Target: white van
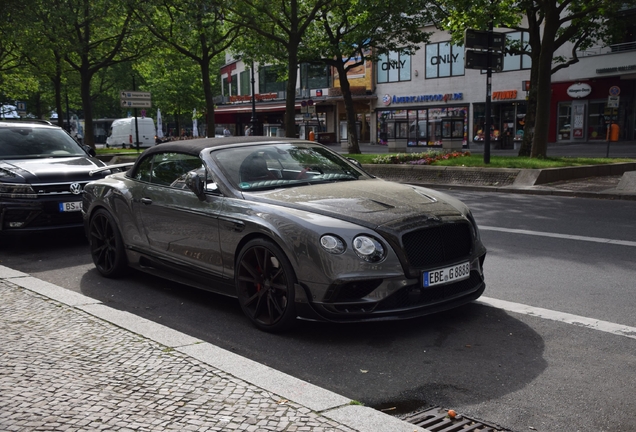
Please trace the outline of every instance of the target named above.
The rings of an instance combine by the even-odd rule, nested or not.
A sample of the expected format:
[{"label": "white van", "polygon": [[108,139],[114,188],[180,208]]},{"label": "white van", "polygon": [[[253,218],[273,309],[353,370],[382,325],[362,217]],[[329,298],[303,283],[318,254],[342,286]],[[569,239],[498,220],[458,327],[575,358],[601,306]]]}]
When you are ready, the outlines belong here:
[{"label": "white van", "polygon": [[[109,147],[136,148],[135,118],[132,117],[113,120],[109,134],[106,140],[106,146]],[[155,138],[156,130],[153,118],[142,118],[138,117],[137,122],[139,130],[139,148],[155,146]]]}]

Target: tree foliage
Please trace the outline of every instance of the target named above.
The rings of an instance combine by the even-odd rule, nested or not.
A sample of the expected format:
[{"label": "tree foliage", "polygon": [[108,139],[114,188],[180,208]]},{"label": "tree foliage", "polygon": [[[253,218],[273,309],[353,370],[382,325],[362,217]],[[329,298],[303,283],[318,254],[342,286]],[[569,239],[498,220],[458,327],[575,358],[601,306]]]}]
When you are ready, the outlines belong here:
[{"label": "tree foliage", "polygon": [[360,153],[357,135],[355,110],[347,73],[352,69],[371,61],[377,60],[379,55],[397,51],[402,54],[412,54],[420,48],[420,44],[428,40],[429,34],[421,30],[431,19],[426,7],[427,2],[415,0],[335,0],[330,4],[324,6],[317,15],[316,22],[312,25],[299,55],[301,61],[324,63],[336,69],[346,108],[348,135],[348,153]]},{"label": "tree foliage", "polygon": [[[146,3],[135,12],[138,17],[155,37],[164,44],[189,61],[198,65],[200,70],[199,79],[192,82],[201,85],[205,101],[205,109],[208,119],[208,131],[214,132],[214,93],[217,88],[210,77],[219,74],[212,68],[218,64],[218,58],[228,49],[239,34],[239,27],[235,24],[229,22],[224,19],[224,2],[219,1],[195,0],[154,0]],[[177,60],[172,65],[188,63]]]},{"label": "tree foliage", "polygon": [[[486,17],[490,17],[495,27],[508,28],[527,32],[529,37],[529,51],[523,51],[522,47],[514,47],[532,58],[531,82],[529,109],[534,103],[535,107],[526,120],[525,138],[532,139],[530,155],[534,157],[546,157],[550,114],[551,77],[555,72],[578,62],[577,51],[602,41],[610,41],[614,34],[617,22],[615,18],[622,7],[636,4],[633,0],[621,1],[609,0],[435,0],[435,16],[440,27],[451,31],[455,40],[461,40],[465,28],[486,29],[489,21]],[[569,55],[555,56],[557,52],[565,46],[572,46]],[[521,148],[522,153],[528,150],[527,145]],[[534,124],[531,122],[534,113]]]}]

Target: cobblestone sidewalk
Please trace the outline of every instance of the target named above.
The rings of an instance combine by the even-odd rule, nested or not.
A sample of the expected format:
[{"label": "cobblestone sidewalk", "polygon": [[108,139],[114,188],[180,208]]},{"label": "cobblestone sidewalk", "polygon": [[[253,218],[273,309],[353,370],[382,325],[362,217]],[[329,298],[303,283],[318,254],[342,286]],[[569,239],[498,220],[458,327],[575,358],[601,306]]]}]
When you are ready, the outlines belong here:
[{"label": "cobblestone sidewalk", "polygon": [[0,430],[5,431],[245,431],[350,431],[354,430],[302,406],[259,388],[220,370],[215,370],[197,360],[78,310],[51,300],[0,279],[0,380]]}]

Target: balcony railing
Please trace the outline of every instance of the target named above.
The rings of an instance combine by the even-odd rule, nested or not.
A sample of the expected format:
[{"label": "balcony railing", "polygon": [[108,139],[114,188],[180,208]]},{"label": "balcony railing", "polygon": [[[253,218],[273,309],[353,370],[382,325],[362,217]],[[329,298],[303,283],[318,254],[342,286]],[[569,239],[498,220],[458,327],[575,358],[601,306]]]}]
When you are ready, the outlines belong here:
[{"label": "balcony railing", "polygon": [[578,56],[580,57],[595,56],[613,53],[632,51],[636,50],[636,42],[625,42],[627,43],[615,44],[607,46],[602,46],[592,47],[582,51],[578,51]]}]

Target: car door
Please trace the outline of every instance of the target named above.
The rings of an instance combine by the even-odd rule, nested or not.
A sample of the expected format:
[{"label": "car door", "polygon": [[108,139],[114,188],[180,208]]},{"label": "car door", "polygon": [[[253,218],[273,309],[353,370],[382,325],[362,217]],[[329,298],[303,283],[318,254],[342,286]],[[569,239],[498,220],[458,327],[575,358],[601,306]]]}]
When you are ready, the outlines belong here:
[{"label": "car door", "polygon": [[223,196],[209,194],[203,202],[185,185],[185,174],[193,170],[199,170],[203,173],[206,169],[199,157],[180,153],[167,152],[154,154],[149,162],[149,174],[135,200],[136,211],[148,241],[152,254],[177,264],[192,266],[222,276],[223,268],[219,240],[219,215],[223,202]]}]

